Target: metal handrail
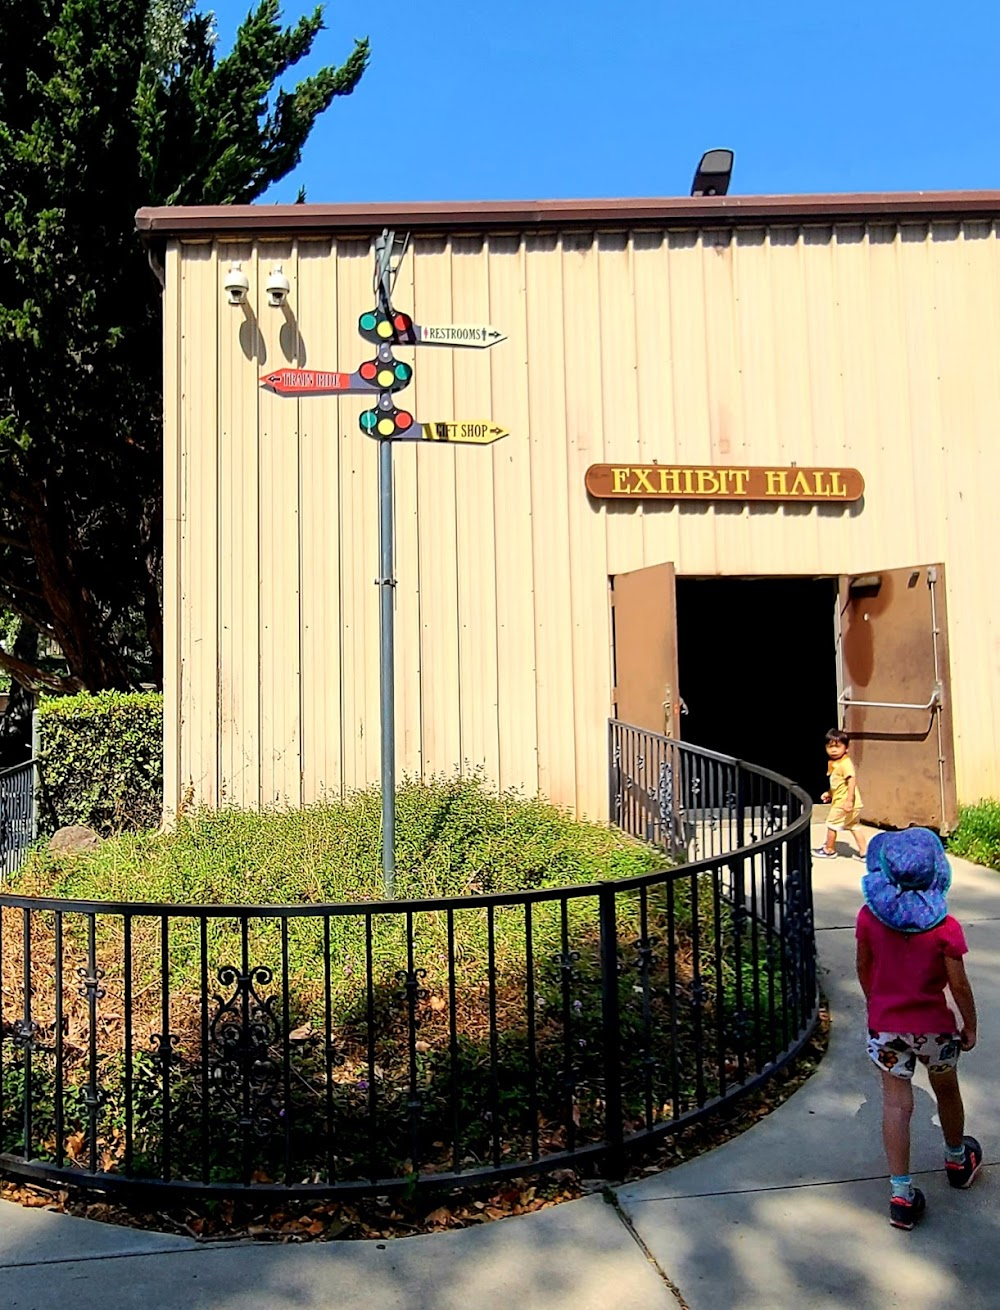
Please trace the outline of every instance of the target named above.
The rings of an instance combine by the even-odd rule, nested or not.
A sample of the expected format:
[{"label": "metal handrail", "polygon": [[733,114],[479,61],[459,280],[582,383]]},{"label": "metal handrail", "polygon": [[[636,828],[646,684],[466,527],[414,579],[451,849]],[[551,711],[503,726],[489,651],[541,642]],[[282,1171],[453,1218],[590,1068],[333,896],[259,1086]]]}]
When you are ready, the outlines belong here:
[{"label": "metal handrail", "polygon": [[941,703],[943,690],[940,684],[936,684],[933,689],[929,700],[924,704],[864,701],[854,700],[847,691],[839,697],[839,703],[847,707],[883,708],[922,711],[929,711]]}]

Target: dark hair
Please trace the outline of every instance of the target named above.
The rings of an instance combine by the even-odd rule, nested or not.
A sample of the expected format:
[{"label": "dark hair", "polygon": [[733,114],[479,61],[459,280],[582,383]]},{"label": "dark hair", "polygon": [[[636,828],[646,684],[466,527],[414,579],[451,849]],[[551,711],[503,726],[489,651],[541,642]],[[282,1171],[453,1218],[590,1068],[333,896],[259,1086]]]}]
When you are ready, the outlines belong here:
[{"label": "dark hair", "polygon": [[850,740],[849,735],[846,731],[842,729],[835,728],[827,731],[825,739],[826,743],[836,742],[847,746]]}]

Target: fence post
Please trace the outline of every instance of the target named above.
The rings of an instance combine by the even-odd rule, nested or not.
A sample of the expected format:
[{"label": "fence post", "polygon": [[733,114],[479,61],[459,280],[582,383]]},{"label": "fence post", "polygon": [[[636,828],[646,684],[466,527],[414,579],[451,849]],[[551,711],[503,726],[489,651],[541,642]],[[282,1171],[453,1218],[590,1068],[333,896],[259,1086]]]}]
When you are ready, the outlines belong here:
[{"label": "fence post", "polygon": [[746,845],[746,809],[745,786],[745,773],[738,760],[736,766],[736,806],[737,828],[737,848],[740,849]]},{"label": "fence post", "polygon": [[604,1097],[608,1176],[617,1180],[624,1176],[624,1131],[621,1078],[619,989],[618,984],[618,949],[616,911],[616,887],[614,883],[602,883],[598,888],[600,940],[605,1093]]},{"label": "fence post", "polygon": [[33,842],[38,839],[39,810],[41,790],[40,765],[39,761],[40,747],[40,734],[39,713],[37,707],[32,710],[31,727],[32,790],[31,838]]},{"label": "fence post", "polygon": [[608,727],[608,770],[609,788],[608,803],[609,807],[608,814],[609,825],[620,824],[623,816],[619,804],[621,792],[620,738],[617,732],[617,726],[614,720],[609,720]]}]

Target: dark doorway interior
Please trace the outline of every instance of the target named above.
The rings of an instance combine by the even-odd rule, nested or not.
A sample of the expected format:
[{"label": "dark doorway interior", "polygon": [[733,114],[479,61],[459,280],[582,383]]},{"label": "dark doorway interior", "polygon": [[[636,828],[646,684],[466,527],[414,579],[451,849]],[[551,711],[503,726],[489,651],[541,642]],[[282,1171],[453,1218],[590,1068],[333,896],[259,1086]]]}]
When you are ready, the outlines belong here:
[{"label": "dark doorway interior", "polygon": [[676,594],[680,693],[689,711],[681,720],[681,736],[691,743],[767,767],[801,784],[816,800],[824,788],[826,765],[823,736],[838,722],[834,621],[836,586],[834,579],[768,578],[722,578],[698,579],[677,577]]}]

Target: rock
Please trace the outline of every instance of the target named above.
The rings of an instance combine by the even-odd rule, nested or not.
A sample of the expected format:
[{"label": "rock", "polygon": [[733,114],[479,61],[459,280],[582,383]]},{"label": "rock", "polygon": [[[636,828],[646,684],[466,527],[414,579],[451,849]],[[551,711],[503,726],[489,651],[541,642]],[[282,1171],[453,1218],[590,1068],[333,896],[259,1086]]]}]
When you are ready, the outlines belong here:
[{"label": "rock", "polygon": [[48,844],[49,851],[53,853],[89,853],[99,848],[103,843],[103,838],[93,830],[87,827],[79,825],[71,825],[60,829],[53,835]]}]

